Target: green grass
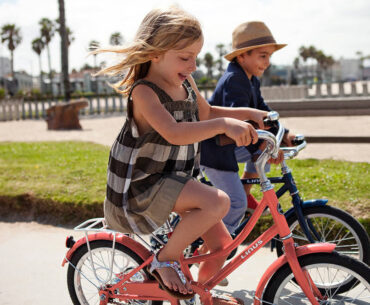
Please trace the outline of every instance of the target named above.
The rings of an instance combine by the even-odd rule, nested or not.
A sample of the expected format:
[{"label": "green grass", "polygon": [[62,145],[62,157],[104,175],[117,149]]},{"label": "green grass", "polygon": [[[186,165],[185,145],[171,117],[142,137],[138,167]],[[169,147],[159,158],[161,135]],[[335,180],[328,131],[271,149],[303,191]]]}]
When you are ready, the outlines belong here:
[{"label": "green grass", "polygon": [[[25,204],[26,197],[19,202],[18,197],[26,194],[30,195],[33,201],[39,201],[48,207],[39,213],[53,213],[56,205],[61,216],[65,213],[63,209],[71,209],[70,214],[81,218],[89,216],[83,213],[75,215],[79,210],[74,208],[86,208],[93,211],[91,215],[97,211],[100,213],[105,195],[106,177],[106,170],[109,153],[109,147],[96,144],[83,142],[51,142],[29,143],[4,143],[0,144],[0,207],[5,205],[4,201],[8,201],[8,207],[20,209],[29,207]],[[330,160],[310,160],[292,160],[287,162],[291,168],[301,195],[305,200],[319,198],[328,198],[330,204],[346,210],[356,217],[361,219],[364,224],[369,222],[370,214],[370,164],[334,161]],[[291,206],[289,195],[284,195],[280,201],[285,210]],[[271,176],[279,176],[281,170],[276,166],[272,166]],[[253,187],[253,192],[257,199],[261,197],[258,185]],[[12,198],[18,198],[15,202],[11,201]]]},{"label": "green grass", "polygon": [[73,202],[77,204],[85,204],[100,203],[104,201],[105,191],[106,169],[109,153],[109,149],[104,146],[91,143],[81,142],[42,142],[38,143],[0,143],[0,195],[9,196],[14,196],[26,193],[31,193],[37,198],[59,202]]},{"label": "green grass", "polygon": [[[303,200],[316,199],[328,199],[330,204],[346,210],[359,217],[370,218],[370,163],[358,163],[341,161],[327,160],[305,159],[307,160],[292,160],[287,162],[292,171],[297,187]],[[284,209],[291,207],[291,197],[287,193],[279,200]],[[268,176],[280,176],[280,168],[273,165]],[[252,193],[259,198],[261,197],[258,186],[254,186]],[[279,186],[277,185],[273,188],[277,190]],[[240,174],[242,171],[242,166],[240,166]]]}]

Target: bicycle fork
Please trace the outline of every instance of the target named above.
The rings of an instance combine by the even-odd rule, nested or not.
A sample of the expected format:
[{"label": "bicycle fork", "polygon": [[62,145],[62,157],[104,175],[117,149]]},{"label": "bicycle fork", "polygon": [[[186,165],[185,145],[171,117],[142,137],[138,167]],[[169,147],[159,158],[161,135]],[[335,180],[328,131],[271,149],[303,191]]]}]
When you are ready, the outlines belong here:
[{"label": "bicycle fork", "polygon": [[296,250],[292,236],[288,239],[283,241],[286,256],[289,264],[293,272],[294,276],[302,290],[305,294],[312,304],[319,304],[316,298],[323,299],[323,297],[318,289],[312,280],[308,272],[304,272],[298,261]]},{"label": "bicycle fork", "polygon": [[[285,251],[285,255],[276,261],[277,263],[273,264],[264,275],[264,277],[277,271],[283,263],[288,262],[291,268],[295,278],[300,287],[312,304],[319,304],[316,298],[323,299],[322,295],[314,284],[308,272],[304,272],[298,261],[297,250],[290,230],[284,215],[279,212],[276,202],[278,200],[272,188],[264,192],[264,197],[267,201],[273,218],[278,227],[279,234],[283,243]],[[262,295],[260,283],[267,283],[266,278],[262,279],[257,288],[256,292],[255,305],[260,305],[260,299],[257,297]],[[330,246],[322,246],[323,252],[326,252],[324,248],[330,248]],[[315,246],[320,248],[320,245]]]}]

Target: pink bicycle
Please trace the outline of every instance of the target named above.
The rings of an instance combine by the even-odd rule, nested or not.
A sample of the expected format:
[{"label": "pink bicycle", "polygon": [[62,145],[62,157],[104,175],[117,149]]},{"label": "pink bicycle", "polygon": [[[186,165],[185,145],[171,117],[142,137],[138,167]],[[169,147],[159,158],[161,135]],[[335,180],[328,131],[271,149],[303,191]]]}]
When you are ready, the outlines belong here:
[{"label": "pink bicycle", "polygon": [[[184,258],[180,262],[182,271],[191,281],[192,287],[197,296],[193,302],[212,305],[212,289],[223,279],[229,275],[277,235],[279,235],[284,247],[284,254],[269,266],[258,283],[254,297],[254,304],[370,304],[370,268],[365,264],[352,258],[336,253],[334,244],[322,243],[310,244],[298,247],[294,241],[285,217],[278,209],[278,200],[272,187],[263,170],[266,163],[271,156],[276,156],[283,134],[283,129],[280,124],[278,133],[276,137],[267,131],[258,130],[259,138],[267,141],[267,147],[256,162],[256,167],[260,177],[263,198],[243,231],[224,249],[213,253]],[[149,243],[142,236],[134,235],[141,241],[140,243],[131,236],[107,229],[103,217],[86,221],[74,229],[85,232],[85,237],[75,241],[72,236],[67,237],[66,244],[69,249],[61,265],[69,264],[67,278],[69,293],[74,304],[159,304],[167,300],[172,304],[177,304],[179,300],[167,294],[147,271],[147,267],[152,261],[155,254]],[[251,231],[266,207],[269,207],[275,224],[247,246],[216,274],[203,285],[194,280],[189,268],[192,264],[214,259],[219,256],[225,256],[242,243]],[[353,280],[353,285],[345,289],[341,288],[349,279]]]}]

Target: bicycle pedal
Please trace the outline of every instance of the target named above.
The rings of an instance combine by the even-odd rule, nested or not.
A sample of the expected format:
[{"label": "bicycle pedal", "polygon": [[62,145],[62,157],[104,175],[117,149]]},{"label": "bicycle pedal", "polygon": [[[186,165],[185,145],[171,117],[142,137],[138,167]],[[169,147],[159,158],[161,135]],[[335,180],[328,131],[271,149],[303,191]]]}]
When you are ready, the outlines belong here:
[{"label": "bicycle pedal", "polygon": [[191,299],[180,300],[180,305],[202,305],[201,300],[200,302],[200,298],[198,294],[194,295]]}]

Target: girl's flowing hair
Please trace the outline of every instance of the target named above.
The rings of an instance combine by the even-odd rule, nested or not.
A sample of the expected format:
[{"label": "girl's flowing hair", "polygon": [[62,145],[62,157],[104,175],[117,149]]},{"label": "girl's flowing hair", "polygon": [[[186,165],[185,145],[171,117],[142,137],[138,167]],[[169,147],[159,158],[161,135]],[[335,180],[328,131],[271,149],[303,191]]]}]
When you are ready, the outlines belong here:
[{"label": "girl's flowing hair", "polygon": [[171,49],[182,49],[192,44],[202,36],[202,31],[199,21],[194,17],[175,6],[166,10],[155,9],[149,12],[145,17],[140,25],[133,42],[129,46],[107,49],[100,49],[91,53],[95,54],[105,52],[112,52],[125,55],[123,60],[112,66],[100,70],[96,75],[106,74],[112,76],[116,76],[125,74],[123,79],[111,85],[116,92],[127,95],[129,92],[134,82],[146,76],[150,67],[151,59],[155,56],[161,55]]}]

